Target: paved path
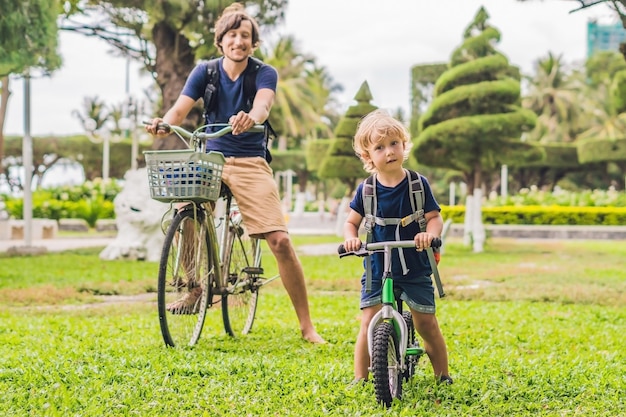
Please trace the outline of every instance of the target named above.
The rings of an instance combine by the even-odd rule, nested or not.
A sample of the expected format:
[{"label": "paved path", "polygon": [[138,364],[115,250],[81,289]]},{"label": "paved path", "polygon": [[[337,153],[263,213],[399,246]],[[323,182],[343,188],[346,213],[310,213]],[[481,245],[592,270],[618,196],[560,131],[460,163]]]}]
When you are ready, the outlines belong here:
[{"label": "paved path", "polygon": [[[107,237],[95,236],[93,237],[79,237],[75,238],[65,237],[58,237],[54,239],[42,239],[32,240],[28,247],[24,240],[0,240],[0,252],[15,252],[25,254],[31,253],[34,254],[45,252],[55,252],[88,247],[105,247],[115,240],[114,236]],[[316,213],[307,213],[300,216],[290,216],[289,221],[289,229],[291,234],[298,235],[310,235],[331,234],[335,234],[335,223],[328,215],[324,217]]]},{"label": "paved path", "polygon": [[47,252],[57,252],[88,247],[105,247],[115,239],[112,237],[96,237],[74,238],[59,237],[54,239],[46,239],[32,240],[29,247],[24,240],[0,240],[0,252],[36,253]]},{"label": "paved path", "polygon": [[[626,240],[626,226],[611,227],[607,226],[525,226],[487,225],[487,229],[491,237],[502,237],[528,239],[590,239],[613,240]],[[55,252],[86,247],[105,247],[113,241],[115,237],[81,237],[77,238],[60,237],[53,239],[33,240],[28,248],[23,240],[0,240],[0,252],[15,251],[19,253],[39,253],[47,251]],[[327,214],[323,216],[317,213],[307,213],[300,215],[291,215],[288,220],[290,233],[294,235],[336,235],[338,244],[341,238],[337,234],[337,226],[335,221]],[[336,254],[337,243],[321,245],[302,245],[298,249],[304,253],[311,254]],[[449,237],[455,237],[462,236],[463,225],[455,225],[451,227]]]}]

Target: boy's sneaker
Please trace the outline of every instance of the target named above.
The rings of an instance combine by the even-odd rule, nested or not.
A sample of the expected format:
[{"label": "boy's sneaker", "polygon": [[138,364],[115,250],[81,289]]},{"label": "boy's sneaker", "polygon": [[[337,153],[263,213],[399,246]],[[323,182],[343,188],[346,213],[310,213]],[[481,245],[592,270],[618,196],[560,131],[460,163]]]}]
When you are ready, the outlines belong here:
[{"label": "boy's sneaker", "polygon": [[195,287],[178,300],[167,305],[166,308],[170,313],[178,315],[186,315],[197,314],[199,310],[198,301],[202,295],[202,287]]},{"label": "boy's sneaker", "polygon": [[451,385],[453,384],[453,380],[450,376],[446,375],[441,375],[438,380],[438,384]]}]

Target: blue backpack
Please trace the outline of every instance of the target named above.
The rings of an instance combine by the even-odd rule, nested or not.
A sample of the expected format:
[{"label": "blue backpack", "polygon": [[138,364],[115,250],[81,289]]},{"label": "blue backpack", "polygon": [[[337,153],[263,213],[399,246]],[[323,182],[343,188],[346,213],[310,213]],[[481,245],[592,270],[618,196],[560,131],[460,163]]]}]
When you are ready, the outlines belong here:
[{"label": "blue backpack", "polygon": [[[365,215],[364,229],[367,233],[366,241],[369,243],[373,241],[373,231],[374,225],[386,226],[391,225],[396,225],[396,240],[400,240],[400,227],[404,227],[414,222],[418,222],[420,232],[426,232],[426,221],[423,208],[425,203],[424,189],[421,176],[418,172],[405,169],[409,182],[409,191],[412,213],[404,218],[382,218],[376,216],[377,210],[376,185],[376,173],[365,179],[363,183],[363,204]],[[433,248],[426,248],[427,253],[430,265],[434,275],[440,297],[444,296],[443,290],[437,265],[437,260],[434,253]],[[371,258],[367,256],[366,271],[366,291],[371,291]],[[407,272],[403,249],[399,249],[400,260],[404,273]]]}]

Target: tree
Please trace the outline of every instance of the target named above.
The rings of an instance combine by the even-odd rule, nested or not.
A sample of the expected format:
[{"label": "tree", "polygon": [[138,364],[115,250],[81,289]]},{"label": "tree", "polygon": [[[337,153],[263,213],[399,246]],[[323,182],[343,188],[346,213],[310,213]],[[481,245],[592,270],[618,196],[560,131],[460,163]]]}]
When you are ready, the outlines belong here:
[{"label": "tree", "polygon": [[337,125],[334,132],[334,138],[331,142],[327,153],[319,167],[318,174],[319,178],[337,178],[347,186],[346,197],[349,197],[356,188],[357,181],[367,176],[361,161],[355,154],[352,141],[357,129],[358,124],[363,116],[378,108],[371,104],[372,96],[367,82],[364,81],[354,98],[358,103],[348,109]]},{"label": "tree", "polygon": [[[520,78],[518,69],[510,65],[507,58],[496,50],[494,46],[500,39],[500,32],[488,24],[488,14],[482,6],[465,32],[463,44],[452,53],[449,69],[440,76],[435,85],[434,98],[430,106],[420,119],[420,134],[415,140],[413,155],[420,164],[457,170],[462,173],[469,190],[466,214],[466,232],[472,228],[475,252],[481,252],[484,235],[480,213],[481,187],[485,178],[504,164],[514,162],[540,159],[544,156],[541,150],[519,140],[523,132],[534,128],[536,118],[533,112],[520,107]],[[476,201],[476,206],[472,208],[472,201]]]},{"label": "tree", "polygon": [[[162,93],[162,100],[156,113],[162,114],[172,106],[182,89],[188,75],[195,65],[198,59],[207,59],[218,54],[213,44],[214,36],[211,30],[224,8],[234,2],[229,0],[207,1],[194,0],[190,1],[164,0],[156,2],[148,0],[113,0],[107,1],[87,0],[83,8],[82,3],[74,4],[67,19],[62,22],[61,28],[91,36],[96,36],[106,41],[122,55],[143,61],[148,72],[152,74]],[[244,2],[261,26],[270,27],[281,20],[288,0],[250,0]],[[198,107],[196,111],[191,111],[184,124],[189,128],[196,128],[201,120],[202,109]],[[155,148],[173,148],[185,146],[171,135],[168,139],[155,142]]]},{"label": "tree", "polygon": [[584,88],[584,76],[579,72],[567,70],[561,56],[555,56],[550,52],[546,58],[537,60],[535,64],[536,73],[531,77],[526,77],[529,83],[529,91],[522,101],[523,106],[533,111],[538,117],[536,126],[526,137],[531,140],[543,143],[563,142],[567,143],[573,142],[580,130],[578,125],[581,120],[581,92]]},{"label": "tree", "polygon": [[44,73],[48,73],[60,67],[61,59],[57,51],[57,31],[56,18],[60,10],[58,1],[44,0],[35,0],[24,2],[13,0],[0,0],[0,10],[2,10],[2,19],[0,19],[0,37],[2,41],[0,48],[0,176],[4,171],[4,166],[2,162],[4,155],[4,125],[10,94],[10,74],[21,74],[32,69],[41,69]]},{"label": "tree", "polygon": [[448,68],[448,63],[437,63],[433,64],[417,65],[411,68],[411,100],[410,131],[412,136],[417,136],[418,133],[419,119],[430,102],[432,97],[434,86],[437,80]]},{"label": "tree", "polygon": [[450,68],[436,82],[433,102],[420,119],[421,134],[415,140],[414,156],[421,164],[458,170],[462,172],[470,190],[481,186],[483,174],[498,169],[503,164],[524,158],[524,152],[529,152],[528,157],[534,159],[543,156],[533,148],[521,142],[521,133],[534,127],[536,118],[533,113],[520,107],[520,82],[505,56],[495,50],[492,45],[500,39],[499,31],[487,24],[488,14],[482,6],[475,18],[466,31],[463,45],[453,52]]},{"label": "tree", "polygon": [[[527,78],[529,82],[529,93],[523,100],[523,104],[538,115],[537,126],[526,136],[527,140],[541,143],[546,153],[546,159],[514,168],[511,172],[522,188],[532,184],[545,188],[551,188],[560,181],[566,180],[584,187],[580,180],[572,182],[570,176],[580,178],[579,172],[594,172],[593,177],[600,180],[605,184],[611,181],[607,162],[610,161],[619,167],[619,152],[606,153],[603,161],[601,149],[611,149],[610,145],[596,147],[592,152],[591,148],[600,140],[609,140],[614,142],[618,139],[626,136],[626,121],[623,102],[624,92],[619,89],[619,79],[626,65],[621,55],[615,52],[604,51],[593,55],[585,63],[584,68],[568,70],[560,57],[550,54],[536,63],[536,74]],[[596,185],[586,184],[592,187]]]},{"label": "tree", "polygon": [[621,54],[615,51],[599,51],[596,52],[586,60],[584,67],[585,67],[587,84],[591,86],[592,88],[604,83],[608,80],[613,79],[616,73],[626,69],[626,62]]},{"label": "tree", "polygon": [[[279,133],[279,140],[278,149],[282,151],[288,149],[299,149],[304,139],[317,129],[321,129],[324,134],[331,134],[331,128],[323,122],[322,118],[326,112],[325,104],[333,88],[332,79],[324,68],[317,65],[314,57],[300,52],[293,37],[289,36],[279,40],[272,50],[270,55],[264,58],[265,62],[275,67],[279,74],[279,82],[277,88],[275,104],[270,115],[270,122],[275,131]],[[289,144],[287,138],[291,138],[293,143]]]},{"label": "tree", "polygon": [[621,182],[626,171],[626,69],[616,72],[612,80],[607,80],[594,89],[595,97],[593,109],[590,113],[593,118],[590,127],[579,135],[579,140],[577,141],[578,157],[581,163],[587,164],[592,163],[614,163],[621,172],[619,182]]}]

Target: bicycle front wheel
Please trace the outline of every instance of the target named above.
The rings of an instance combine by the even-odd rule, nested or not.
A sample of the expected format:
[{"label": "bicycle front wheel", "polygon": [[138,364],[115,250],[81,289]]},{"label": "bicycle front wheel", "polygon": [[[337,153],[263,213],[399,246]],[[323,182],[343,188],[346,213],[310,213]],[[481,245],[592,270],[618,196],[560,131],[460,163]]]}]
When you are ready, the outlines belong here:
[{"label": "bicycle front wheel", "polygon": [[392,323],[388,322],[382,322],[376,325],[372,349],[372,369],[377,401],[388,407],[390,406],[394,398],[401,399],[402,389],[402,377],[400,355],[398,336]]},{"label": "bicycle front wheel", "polygon": [[207,307],[212,296],[215,263],[209,253],[209,235],[204,219],[205,214],[203,210],[186,209],[178,212],[168,227],[161,256],[158,281],[158,306],[160,329],[166,346],[194,346],[199,338],[204,324]]},{"label": "bicycle front wheel", "polygon": [[[404,320],[407,326],[408,334],[408,347],[413,348],[420,348],[418,339],[417,338],[412,316],[410,311],[404,311],[402,314]],[[407,381],[414,376],[417,365],[420,355],[416,354],[408,355],[407,353],[406,360],[406,367],[405,371],[403,375],[405,381]]]},{"label": "bicycle front wheel", "polygon": [[250,333],[255,317],[258,299],[258,292],[261,281],[260,274],[262,274],[260,240],[249,236],[241,225],[231,225],[229,231],[223,264],[223,276],[225,280],[225,288],[222,295],[222,314],[225,331],[232,336]]}]

